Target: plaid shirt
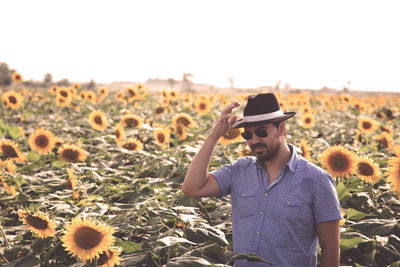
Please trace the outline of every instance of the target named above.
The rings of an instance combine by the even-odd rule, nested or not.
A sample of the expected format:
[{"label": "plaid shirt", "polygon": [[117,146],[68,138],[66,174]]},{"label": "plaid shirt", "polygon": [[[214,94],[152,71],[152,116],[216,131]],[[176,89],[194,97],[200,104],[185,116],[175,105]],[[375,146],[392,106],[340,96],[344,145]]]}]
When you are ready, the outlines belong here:
[{"label": "plaid shirt", "polygon": [[[211,172],[216,179],[223,195],[231,194],[233,238],[234,251],[241,252],[253,253],[269,261],[275,266],[316,266],[318,240],[316,228],[316,223],[342,219],[340,208],[334,181],[329,173],[298,155],[293,151],[293,147],[289,145],[292,154],[291,158],[282,170],[281,174],[272,184],[268,185],[268,174],[254,157],[244,157]],[[270,266],[270,264],[250,262],[246,260],[235,261],[235,267],[253,267]]]}]

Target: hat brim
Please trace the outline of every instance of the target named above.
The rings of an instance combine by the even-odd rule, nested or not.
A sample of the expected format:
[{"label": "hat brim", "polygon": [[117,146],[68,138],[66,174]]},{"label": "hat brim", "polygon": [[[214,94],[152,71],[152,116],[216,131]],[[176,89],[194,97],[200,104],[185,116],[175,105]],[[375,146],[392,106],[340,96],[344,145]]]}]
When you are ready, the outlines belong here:
[{"label": "hat brim", "polygon": [[278,117],[273,119],[259,121],[249,122],[244,122],[243,119],[240,119],[231,124],[231,127],[234,128],[240,128],[252,126],[259,124],[268,123],[278,122],[286,120],[292,117],[297,113],[295,112],[285,112],[284,115]]}]

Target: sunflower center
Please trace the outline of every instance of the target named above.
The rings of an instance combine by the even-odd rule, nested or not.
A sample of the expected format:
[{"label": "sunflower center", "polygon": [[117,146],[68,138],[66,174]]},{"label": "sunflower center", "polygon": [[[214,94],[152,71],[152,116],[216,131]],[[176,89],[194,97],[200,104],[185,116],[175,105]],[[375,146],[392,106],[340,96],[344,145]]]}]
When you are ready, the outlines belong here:
[{"label": "sunflower center", "polygon": [[361,175],[368,176],[372,176],[374,174],[374,170],[373,169],[368,163],[362,162],[358,164],[359,172]]},{"label": "sunflower center", "polygon": [[206,108],[206,104],[202,103],[199,105],[199,109],[201,110],[205,110]]},{"label": "sunflower center", "polygon": [[130,150],[135,150],[137,148],[137,144],[132,142],[127,142],[129,143],[125,143],[123,146],[123,148]]},{"label": "sunflower center", "polygon": [[155,111],[156,114],[162,114],[164,112],[164,108],[162,107],[157,107]]},{"label": "sunflower center", "polygon": [[102,121],[103,123],[101,116],[95,116],[94,118],[94,122],[99,125],[102,125]]},{"label": "sunflower center", "polygon": [[47,136],[43,135],[39,135],[35,140],[35,143],[37,146],[42,148],[47,147],[48,143],[49,145],[49,140]]},{"label": "sunflower center", "polygon": [[71,149],[65,149],[63,152],[62,156],[68,160],[72,161],[76,161],[78,159],[79,153],[78,151]]},{"label": "sunflower center", "polygon": [[29,215],[26,218],[27,223],[33,227],[37,229],[47,229],[48,225],[48,223],[47,221],[35,216]]},{"label": "sunflower center", "polygon": [[87,250],[91,249],[97,246],[101,241],[103,237],[101,233],[89,227],[82,227],[77,230],[74,234],[74,239],[76,243],[76,245],[80,248]]},{"label": "sunflower center", "polygon": [[387,148],[389,147],[389,143],[387,139],[385,138],[383,138],[379,140],[380,144],[379,145],[383,148]]},{"label": "sunflower center", "polygon": [[184,132],[183,127],[183,126],[179,124],[178,123],[177,132],[179,135],[183,135],[183,130]]},{"label": "sunflower center", "polygon": [[12,146],[8,145],[2,145],[1,147],[2,151],[6,157],[10,157],[13,158],[18,157],[18,155],[16,151]]},{"label": "sunflower center", "polygon": [[117,129],[115,132],[115,136],[118,138],[121,136],[120,131]]},{"label": "sunflower center", "polygon": [[307,124],[311,123],[311,119],[310,118],[306,118],[305,121]]},{"label": "sunflower center", "polygon": [[9,96],[9,100],[12,104],[16,104],[17,103],[17,99],[13,96]]},{"label": "sunflower center", "polygon": [[331,164],[329,165],[333,166],[334,170],[340,171],[345,170],[347,169],[348,161],[344,158],[345,157],[341,155],[337,155],[333,157],[332,156]]},{"label": "sunflower center", "polygon": [[240,130],[236,128],[231,128],[224,136],[223,138],[225,139],[229,139],[229,140],[237,138],[240,134]]},{"label": "sunflower center", "polygon": [[177,123],[180,124],[181,124],[186,127],[190,124],[190,122],[187,118],[183,117],[179,117],[177,120]]},{"label": "sunflower center", "polygon": [[373,125],[369,122],[363,122],[362,125],[363,128],[366,129],[370,129],[372,126]]},{"label": "sunflower center", "polygon": [[60,94],[61,95],[64,97],[67,97],[68,95],[68,93],[64,91],[61,91]]},{"label": "sunflower center", "polygon": [[138,125],[139,124],[137,120],[132,118],[127,118],[125,121],[125,122],[128,126],[132,126],[134,127]]},{"label": "sunflower center", "polygon": [[165,137],[163,133],[159,133],[157,136],[157,138],[160,143],[164,143],[165,139]]}]

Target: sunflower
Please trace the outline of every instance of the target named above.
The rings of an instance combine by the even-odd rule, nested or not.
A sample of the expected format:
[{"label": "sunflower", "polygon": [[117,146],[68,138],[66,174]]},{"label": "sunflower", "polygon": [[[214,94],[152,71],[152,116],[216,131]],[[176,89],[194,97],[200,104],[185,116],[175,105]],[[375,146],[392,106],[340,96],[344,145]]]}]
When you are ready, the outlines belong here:
[{"label": "sunflower", "polygon": [[300,141],[300,148],[302,152],[303,157],[308,160],[311,160],[310,149],[305,139],[301,138]]},{"label": "sunflower", "polygon": [[97,100],[96,95],[93,91],[86,91],[84,95],[85,100],[86,100],[91,103],[96,103]]},{"label": "sunflower", "polygon": [[226,134],[219,139],[219,141],[221,144],[225,144],[225,145],[242,141],[241,132],[242,134],[242,129],[240,128],[230,128]]},{"label": "sunflower", "polygon": [[381,173],[378,165],[374,163],[371,159],[365,156],[362,156],[357,158],[357,173],[358,177],[359,177],[366,182],[372,184],[377,182],[381,177]]},{"label": "sunflower", "polygon": [[53,236],[56,234],[55,227],[55,222],[52,220],[46,215],[40,212],[36,212],[32,214],[28,212],[23,212],[19,211],[17,214],[21,216],[20,219],[26,226],[30,231],[36,234],[41,238],[45,238]]},{"label": "sunflower", "polygon": [[343,103],[347,104],[351,104],[353,100],[353,98],[349,95],[345,94],[341,94],[340,96],[339,94],[339,97],[342,102]]},{"label": "sunflower", "polygon": [[48,90],[49,93],[53,95],[57,94],[58,88],[58,86],[56,85],[52,85],[54,86],[51,86]]},{"label": "sunflower", "polygon": [[175,127],[179,124],[183,125],[185,127],[192,128],[196,126],[196,125],[194,121],[190,115],[183,113],[182,113],[174,116],[172,120],[173,124]]},{"label": "sunflower", "polygon": [[7,139],[2,139],[4,140],[0,140],[0,152],[2,152],[4,156],[8,159],[16,161],[21,162],[25,161],[27,158],[24,154],[23,156],[22,154],[17,146],[14,142],[14,141]]},{"label": "sunflower", "polygon": [[143,123],[143,119],[138,116],[137,116],[133,114],[127,114],[121,118],[121,124],[122,122],[124,126],[128,127],[141,128],[141,127]]},{"label": "sunflower", "polygon": [[17,109],[22,106],[23,100],[23,96],[19,93],[16,92],[12,90],[5,92],[2,96],[2,100],[4,104],[5,102],[6,107],[9,107],[13,109]]},{"label": "sunflower", "polygon": [[349,175],[357,172],[357,162],[356,157],[354,152],[348,150],[344,147],[340,145],[336,145],[331,147],[325,151],[320,155],[320,159],[322,163],[323,168],[325,168],[334,178],[338,177],[343,179]]},{"label": "sunflower", "polygon": [[208,100],[207,100],[200,98],[195,103],[195,110],[198,114],[203,115],[205,115],[209,113],[211,109],[211,106]]},{"label": "sunflower", "polygon": [[392,190],[396,192],[399,197],[400,195],[400,150],[398,147],[395,149],[396,157],[390,157],[387,162],[388,166],[387,171],[388,169],[386,181],[391,184],[391,186]]},{"label": "sunflower", "polygon": [[373,120],[369,118],[359,118],[358,121],[358,127],[361,131],[363,133],[370,133],[375,131],[377,127],[377,125],[374,120]]},{"label": "sunflower", "polygon": [[379,128],[381,131],[382,132],[386,132],[390,135],[393,136],[394,132],[394,130],[389,126],[380,125]]},{"label": "sunflower", "polygon": [[40,92],[36,92],[32,98],[32,101],[35,102],[39,102],[43,100],[44,98],[44,97]]},{"label": "sunflower", "polygon": [[125,89],[128,95],[127,94],[128,100],[129,104],[130,103],[134,101],[135,100],[140,100],[142,97],[137,89],[133,87],[129,86],[128,86],[126,87],[125,88]]},{"label": "sunflower", "polygon": [[22,76],[22,75],[16,72],[14,72],[12,76],[12,80],[15,82],[19,83],[23,81]]},{"label": "sunflower", "polygon": [[175,90],[170,90],[170,97],[172,101],[174,101],[178,100],[179,96],[179,93]]},{"label": "sunflower", "polygon": [[72,100],[73,96],[73,94],[70,89],[69,89],[65,87],[58,87],[57,92],[57,96],[64,99],[65,101],[70,102]]},{"label": "sunflower", "polygon": [[170,138],[170,131],[168,127],[164,127],[166,128],[158,128],[154,130],[154,137],[156,141],[157,144],[163,148],[167,146],[169,142]]},{"label": "sunflower", "polygon": [[393,139],[391,135],[387,132],[382,132],[382,133],[373,137],[374,143],[377,144],[379,150],[380,149],[392,149],[393,147]]},{"label": "sunflower", "polygon": [[76,89],[76,90],[80,88],[82,86],[78,83],[74,83],[72,87]]},{"label": "sunflower", "polygon": [[89,116],[89,122],[92,127],[96,130],[103,131],[107,128],[108,125],[107,120],[103,111],[99,110],[94,110],[96,111],[92,111]]},{"label": "sunflower", "polygon": [[80,260],[87,261],[91,261],[95,259],[95,257],[99,258],[101,253],[105,251],[110,248],[116,238],[112,235],[114,232],[114,228],[105,224],[95,222],[94,220],[83,218],[74,218],[71,224],[65,227],[64,235],[60,238],[63,244],[67,251],[74,256],[77,256]]},{"label": "sunflower", "polygon": [[12,162],[14,161],[7,159],[9,160],[2,161],[0,158],[0,174],[4,170],[9,173],[11,174],[15,174],[15,169],[18,167]]},{"label": "sunflower", "polygon": [[62,97],[58,96],[56,98],[56,105],[60,107],[67,107],[70,103],[70,101],[67,101],[69,100]]},{"label": "sunflower", "polygon": [[98,90],[98,92],[102,97],[106,97],[108,94],[109,93],[107,89],[103,87],[100,87]]},{"label": "sunflower", "polygon": [[54,134],[49,130],[43,129],[39,129],[34,130],[36,131],[29,135],[29,144],[32,150],[39,153],[43,155],[45,155],[52,151],[52,150],[55,146],[55,139]]},{"label": "sunflower", "polygon": [[187,138],[186,128],[183,124],[179,123],[176,126],[175,124],[174,131],[177,135],[180,141],[181,140],[186,140]]},{"label": "sunflower", "polygon": [[312,114],[308,113],[306,114],[304,114],[301,119],[303,129],[304,128],[312,128],[315,122],[315,118]]},{"label": "sunflower", "polygon": [[64,142],[61,138],[55,137],[55,141],[54,139],[55,143],[55,146],[58,147],[59,147],[64,144]]},{"label": "sunflower", "polygon": [[121,144],[123,140],[125,137],[125,132],[123,127],[122,124],[118,123],[117,122],[116,127],[114,133],[114,134],[117,144]]},{"label": "sunflower", "polygon": [[4,188],[5,191],[11,195],[15,195],[16,193],[15,187],[13,186],[8,185],[6,181],[5,181],[3,177],[0,176],[0,186]]},{"label": "sunflower", "polygon": [[67,171],[68,175],[67,184],[67,188],[71,190],[75,189],[76,187],[76,177],[73,171],[73,168],[68,168]]},{"label": "sunflower", "polygon": [[[109,249],[105,251],[104,251],[101,253],[100,254],[97,263],[97,267],[113,267],[120,264],[121,258],[119,257],[120,251],[116,249]],[[88,265],[89,264],[93,263],[91,261],[87,261]]]},{"label": "sunflower", "polygon": [[78,161],[83,162],[86,160],[87,156],[87,152],[79,146],[67,144],[63,144],[58,150],[59,158],[62,160],[69,162],[73,162]]},{"label": "sunflower", "polygon": [[161,106],[158,106],[154,111],[154,112],[157,117],[164,113],[166,110],[167,109]]},{"label": "sunflower", "polygon": [[129,138],[122,144],[122,147],[128,150],[134,151],[138,151],[143,149],[143,145],[140,141],[135,139]]}]

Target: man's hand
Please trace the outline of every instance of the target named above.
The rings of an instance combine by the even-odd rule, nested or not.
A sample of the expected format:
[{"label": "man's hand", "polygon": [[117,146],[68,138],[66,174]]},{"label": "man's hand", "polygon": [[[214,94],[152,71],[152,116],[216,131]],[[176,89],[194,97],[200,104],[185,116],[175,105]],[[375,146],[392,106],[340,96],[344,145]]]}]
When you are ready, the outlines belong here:
[{"label": "man's hand", "polygon": [[213,128],[210,134],[212,136],[217,140],[222,136],[223,136],[228,132],[231,127],[231,125],[235,120],[236,122],[237,116],[235,115],[231,116],[232,110],[240,105],[238,102],[235,102],[230,104],[223,109],[219,118],[216,124]]}]

